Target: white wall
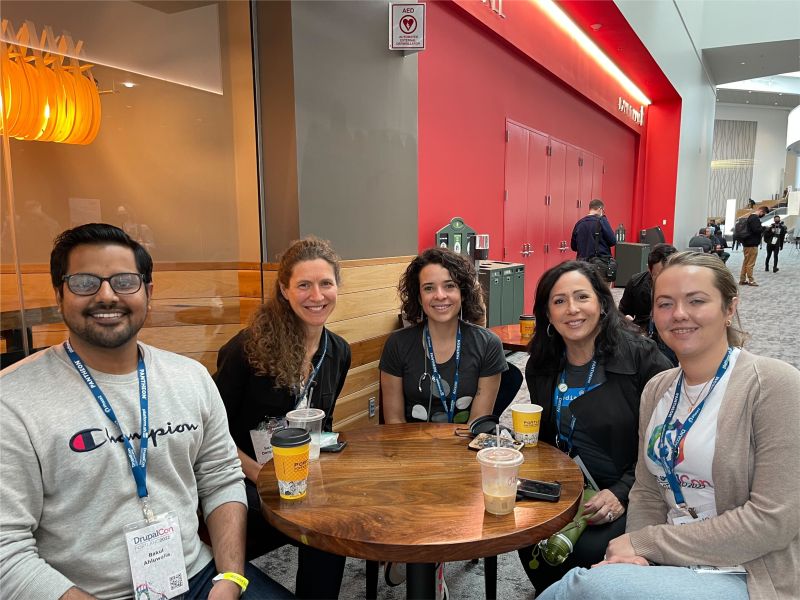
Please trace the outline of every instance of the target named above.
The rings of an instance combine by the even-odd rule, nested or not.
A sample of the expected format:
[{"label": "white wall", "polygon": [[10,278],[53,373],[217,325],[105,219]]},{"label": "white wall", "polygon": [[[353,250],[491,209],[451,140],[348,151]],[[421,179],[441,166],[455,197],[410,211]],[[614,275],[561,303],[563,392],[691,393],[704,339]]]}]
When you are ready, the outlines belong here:
[{"label": "white wall", "polygon": [[[698,48],[709,48],[797,39],[800,31],[800,5],[797,0],[709,0],[699,2],[695,0],[681,0],[682,12],[684,4],[689,3],[702,6],[703,14],[702,36],[699,40]],[[698,39],[692,30],[693,38]]]},{"label": "white wall", "polygon": [[758,123],[757,129],[751,197],[757,201],[768,199],[777,193],[781,193],[784,187],[783,174],[786,162],[786,141],[787,123],[789,111],[785,109],[721,103],[717,105],[715,120],[754,121]]},{"label": "white wall", "polygon": [[[676,6],[671,2],[644,2],[640,0],[614,0],[617,6],[682,98],[681,124],[674,224],[674,240],[686,240],[696,233],[698,223],[705,223],[707,216],[707,202],[713,135],[714,114],[716,102],[714,88],[707,78]],[[692,24],[687,26],[694,31],[698,26],[697,20],[702,18],[698,11],[692,10],[686,16]]]}]

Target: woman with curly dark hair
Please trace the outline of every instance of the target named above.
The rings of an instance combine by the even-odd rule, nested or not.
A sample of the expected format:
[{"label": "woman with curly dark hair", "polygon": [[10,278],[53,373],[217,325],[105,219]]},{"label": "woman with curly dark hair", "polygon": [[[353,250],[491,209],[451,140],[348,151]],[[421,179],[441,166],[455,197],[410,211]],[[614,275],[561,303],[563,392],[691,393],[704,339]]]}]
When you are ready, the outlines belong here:
[{"label": "woman with curly dark hair", "polygon": [[386,423],[425,421],[465,423],[492,412],[500,383],[501,375],[507,368],[501,342],[495,334],[477,324],[486,320],[480,287],[473,264],[464,257],[442,248],[431,248],[414,258],[401,278],[399,287],[403,316],[415,326],[394,332],[386,342],[380,363],[384,418]]},{"label": "woman with curly dark hair", "polygon": [[540,440],[555,446],[573,457],[579,456],[600,491],[583,505],[584,514],[590,515],[588,527],[565,562],[557,566],[548,565],[542,558],[537,559],[538,549],[530,547],[519,551],[523,566],[538,592],[557,580],[572,566],[588,566],[601,560],[608,541],[624,532],[628,493],[633,483],[637,458],[639,399],[644,386],[655,374],[671,367],[671,363],[659,352],[654,342],[638,333],[638,329],[619,312],[609,289],[591,264],[581,261],[567,261],[547,270],[538,282],[534,304],[537,327],[529,346],[530,355],[525,374],[532,403],[542,406]]},{"label": "woman with curly dark hair", "polygon": [[[248,327],[238,333],[220,349],[214,378],[226,408],[232,438],[236,444],[246,479],[248,502],[247,560],[292,541],[266,523],[261,513],[260,501],[255,484],[262,462],[270,459],[268,432],[273,424],[295,408],[318,408],[325,411],[324,429],[330,432],[336,399],[341,391],[351,360],[350,347],[344,339],[326,329],[324,325],[336,306],[340,276],[339,258],[328,242],[312,237],[292,243],[280,260],[273,294],[255,314]],[[337,597],[341,583],[345,559],[300,544],[296,593],[298,598],[322,598]]]}]

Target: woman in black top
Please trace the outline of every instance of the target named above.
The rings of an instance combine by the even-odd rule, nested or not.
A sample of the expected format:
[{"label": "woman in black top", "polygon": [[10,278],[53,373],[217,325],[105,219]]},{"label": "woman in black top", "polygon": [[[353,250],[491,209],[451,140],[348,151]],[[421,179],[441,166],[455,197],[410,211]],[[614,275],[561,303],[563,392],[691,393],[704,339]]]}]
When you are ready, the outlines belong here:
[{"label": "woman in black top", "polygon": [[658,350],[654,342],[637,333],[637,328],[616,309],[611,292],[590,264],[579,261],[567,261],[545,272],[538,284],[534,306],[537,328],[529,347],[530,356],[525,370],[532,403],[543,406],[540,440],[555,446],[574,457],[579,456],[601,491],[584,504],[584,513],[590,515],[589,524],[564,564],[552,567],[539,557],[538,566],[533,570],[530,565],[534,546],[519,551],[522,564],[538,593],[575,566],[588,566],[601,560],[609,540],[624,533],[628,493],[634,481],[638,444],[639,399],[643,388],[652,376],[672,366]]},{"label": "woman in black top", "polygon": [[[231,435],[236,445],[246,479],[248,502],[247,560],[292,541],[266,523],[261,513],[260,501],[255,485],[261,466],[256,457],[269,456],[269,447],[262,432],[271,419],[280,419],[296,407],[320,408],[327,414],[322,428],[330,432],[336,399],[341,391],[351,360],[350,348],[346,341],[323,327],[336,305],[340,277],[339,258],[327,242],[313,237],[294,242],[281,258],[273,294],[254,316],[248,327],[240,332],[220,349],[214,378],[226,408]],[[300,598],[337,598],[346,559],[301,544],[299,550],[296,595]]]}]

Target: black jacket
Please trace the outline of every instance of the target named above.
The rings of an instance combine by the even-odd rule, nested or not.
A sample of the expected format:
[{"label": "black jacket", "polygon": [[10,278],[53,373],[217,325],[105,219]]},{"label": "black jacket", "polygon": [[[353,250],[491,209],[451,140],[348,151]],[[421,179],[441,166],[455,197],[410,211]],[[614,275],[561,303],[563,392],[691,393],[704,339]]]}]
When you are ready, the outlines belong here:
[{"label": "black jacket", "polygon": [[[640,335],[623,330],[623,341],[616,349],[615,355],[603,361],[606,382],[572,401],[570,408],[572,413],[591,437],[609,456],[618,470],[619,478],[617,482],[606,486],[621,502],[627,503],[628,494],[635,480],[635,469],[638,451],[639,406],[641,393],[646,383],[657,373],[673,367],[653,341]],[[542,372],[529,360],[526,367],[526,379],[530,392],[531,402],[543,407],[539,440],[554,445],[557,433],[553,403],[555,389],[559,376],[561,365],[558,372]]]},{"label": "black jacket", "polygon": [[747,217],[747,234],[740,239],[741,242],[744,247],[753,247],[758,246],[761,242],[762,236],[764,229],[761,223],[761,219],[756,212]]},{"label": "black jacket", "polygon": [[650,271],[646,270],[632,276],[626,286],[619,304],[619,310],[625,315],[629,315],[633,317],[633,322],[644,330],[646,330],[649,323],[650,315],[652,307],[652,277]]},{"label": "black jacket", "polygon": [[[588,215],[580,219],[575,225],[571,237],[571,250],[576,251],[578,259],[585,259],[596,255],[601,256],[611,256],[610,248],[616,244],[616,236],[609,223],[605,217],[599,217],[595,215]],[[595,234],[598,230],[598,220],[600,224],[599,235],[597,241],[597,251],[595,254]]]},{"label": "black jacket", "polygon": [[[251,458],[255,458],[249,431],[257,426],[266,417],[282,417],[295,408],[296,400],[290,389],[275,387],[274,377],[256,375],[245,354],[244,345],[249,330],[243,329],[220,349],[217,361],[217,371],[213,376],[225,406],[231,435],[236,445]],[[328,336],[328,348],[311,392],[310,407],[323,409],[327,413],[323,426],[325,431],[331,431],[335,403],[342,389],[351,361],[350,347],[344,339],[326,329]],[[311,361],[316,365],[322,353],[322,343]]]},{"label": "black jacket", "polygon": [[765,228],[764,237],[764,241],[769,245],[783,247],[785,237],[787,233],[787,229],[784,223],[780,222],[777,224],[773,222],[769,227]]}]

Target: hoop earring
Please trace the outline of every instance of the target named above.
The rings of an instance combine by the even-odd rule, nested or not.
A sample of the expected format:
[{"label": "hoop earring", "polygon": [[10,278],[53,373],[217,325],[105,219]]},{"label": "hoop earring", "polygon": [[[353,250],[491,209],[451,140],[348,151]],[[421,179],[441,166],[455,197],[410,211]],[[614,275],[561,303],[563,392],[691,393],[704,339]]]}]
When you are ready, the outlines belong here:
[{"label": "hoop earring", "polygon": [[729,319],[725,321],[726,327],[731,327],[732,323],[732,321],[733,320]]},{"label": "hoop earring", "polygon": [[553,337],[553,335],[551,329],[551,323],[548,323],[546,330],[547,336],[551,338]]}]

